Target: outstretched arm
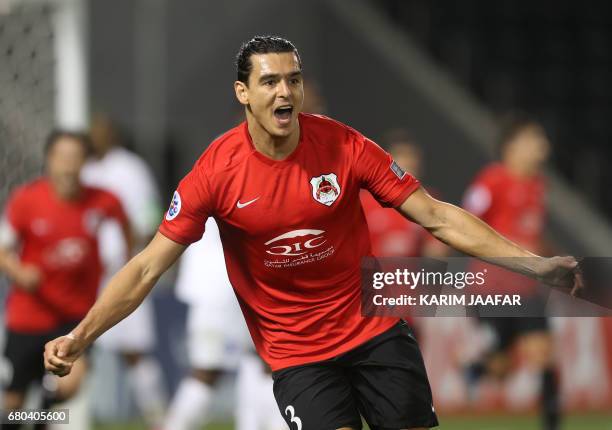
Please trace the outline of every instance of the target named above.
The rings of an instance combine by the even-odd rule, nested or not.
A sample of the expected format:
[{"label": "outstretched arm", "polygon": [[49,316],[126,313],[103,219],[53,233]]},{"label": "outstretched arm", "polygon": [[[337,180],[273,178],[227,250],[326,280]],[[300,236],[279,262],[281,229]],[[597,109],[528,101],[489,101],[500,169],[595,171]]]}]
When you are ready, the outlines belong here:
[{"label": "outstretched arm", "polygon": [[[560,257],[546,258],[540,257],[526,250],[502,236],[482,221],[468,212],[451,204],[439,201],[430,196],[426,191],[420,188],[408,197],[398,209],[405,217],[416,222],[425,228],[440,241],[464,253],[504,267],[508,269],[534,278],[551,285],[572,288],[572,294],[582,287],[582,280],[579,275],[574,276],[573,270],[577,268],[577,261],[572,257]],[[507,258],[509,257],[530,257],[528,258]]]},{"label": "outstretched arm", "polygon": [[111,280],[87,315],[69,335],[60,337],[48,343],[45,348],[45,368],[61,376],[68,374],[74,362],[93,341],[107,330],[133,312],[151,290],[159,278],[179,257],[186,247],[167,238],[158,232],[146,248],[130,260]]}]

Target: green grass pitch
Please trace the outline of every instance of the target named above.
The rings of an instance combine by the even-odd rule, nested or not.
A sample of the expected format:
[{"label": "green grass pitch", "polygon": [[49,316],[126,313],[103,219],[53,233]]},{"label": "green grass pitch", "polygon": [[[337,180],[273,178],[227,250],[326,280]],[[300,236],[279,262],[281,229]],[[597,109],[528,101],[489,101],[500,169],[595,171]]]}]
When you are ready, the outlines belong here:
[{"label": "green grass pitch", "polygon": [[[522,416],[501,416],[473,417],[462,417],[440,416],[441,425],[436,429],[445,430],[536,430],[540,429],[538,417]],[[612,414],[580,414],[566,417],[562,430],[612,430]],[[141,424],[133,423],[135,424],[101,425],[96,426],[94,430],[143,430],[146,428]],[[201,430],[232,430],[235,428],[230,424],[211,424]]]}]

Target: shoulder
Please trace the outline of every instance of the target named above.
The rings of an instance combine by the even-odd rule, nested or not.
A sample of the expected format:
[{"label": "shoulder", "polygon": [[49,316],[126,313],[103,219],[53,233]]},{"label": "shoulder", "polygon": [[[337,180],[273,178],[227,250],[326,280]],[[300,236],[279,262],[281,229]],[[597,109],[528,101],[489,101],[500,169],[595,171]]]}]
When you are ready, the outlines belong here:
[{"label": "shoulder", "polygon": [[301,113],[299,117],[301,127],[303,132],[308,134],[317,138],[325,138],[337,143],[344,144],[350,144],[364,140],[363,135],[351,127],[339,121],[323,115],[315,114]]},{"label": "shoulder", "polygon": [[48,188],[47,182],[42,177],[16,187],[10,194],[8,200],[10,204],[26,203],[30,201],[37,201],[44,197]]},{"label": "shoulder", "polygon": [[140,166],[147,166],[143,159],[139,155],[134,152],[123,147],[117,147],[112,150],[107,156],[109,160],[116,162],[135,165]]},{"label": "shoulder", "polygon": [[101,205],[102,206],[112,205],[113,206],[121,206],[119,198],[113,193],[104,189],[93,186],[84,186],[83,190],[85,197],[85,199],[88,205],[95,206]]},{"label": "shoulder", "polygon": [[498,162],[494,162],[489,164],[479,171],[474,182],[478,184],[489,185],[494,185],[504,180],[507,175],[506,169],[502,164]]},{"label": "shoulder", "polygon": [[150,167],[142,157],[136,153],[123,147],[119,147],[114,149],[108,154],[106,159],[107,163],[105,163],[109,169],[121,170],[132,175],[149,176],[151,175]]},{"label": "shoulder", "polygon": [[204,170],[208,174],[213,174],[227,169],[239,163],[249,157],[252,151],[250,143],[246,134],[246,123],[243,123],[229,130],[218,137],[210,143],[196,162],[193,170]]}]

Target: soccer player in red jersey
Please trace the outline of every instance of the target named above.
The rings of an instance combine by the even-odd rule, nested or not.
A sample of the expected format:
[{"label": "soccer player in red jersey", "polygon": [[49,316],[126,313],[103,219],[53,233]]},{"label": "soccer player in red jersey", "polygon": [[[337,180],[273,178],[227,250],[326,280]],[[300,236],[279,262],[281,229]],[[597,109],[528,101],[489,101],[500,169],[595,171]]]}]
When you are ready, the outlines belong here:
[{"label": "soccer player in red jersey", "polygon": [[[534,253],[546,253],[547,247],[543,238],[546,215],[545,205],[546,183],[541,170],[550,152],[550,144],[543,128],[538,122],[522,113],[510,114],[502,123],[500,142],[501,161],[486,166],[477,176],[466,192],[464,207],[482,219],[499,232]],[[536,284],[527,279],[498,273],[500,289],[509,289],[515,292],[520,290],[533,307],[542,311],[541,316],[517,318],[491,317],[481,318],[482,323],[490,327],[496,335],[496,343],[483,362],[471,365],[468,374],[473,383],[481,376],[487,374],[502,379],[509,371],[511,359],[509,354],[516,345],[531,366],[541,371],[541,401],[544,429],[557,430],[560,424],[560,409],[558,387],[553,357],[553,340],[544,311],[544,303],[538,298],[535,290]]]},{"label": "soccer player in red jersey", "polygon": [[[101,266],[98,254],[97,230],[103,219],[112,218],[123,226],[126,238],[130,237],[127,219],[119,202],[113,195],[98,189],[80,185],[79,174],[87,156],[89,145],[87,135],[57,131],[50,134],[45,149],[46,175],[15,190],[10,197],[0,227],[0,268],[13,282],[6,305],[7,342],[5,354],[12,367],[12,376],[4,392],[4,409],[17,409],[22,407],[25,393],[31,383],[40,382],[44,374],[44,367],[39,355],[46,342],[74,328],[95,302],[101,274]],[[53,400],[60,401],[68,398],[76,392],[86,369],[85,359],[74,362],[74,375],[65,380],[60,380]]]},{"label": "soccer player in red jersey", "polygon": [[[237,81],[233,84],[238,101],[245,107],[246,121],[214,141],[179,185],[157,235],[145,250],[131,260],[112,280],[85,319],[70,334],[49,342],[45,349],[46,368],[61,376],[69,373],[74,361],[93,340],[136,308],[160,277],[189,244],[201,238],[207,216],[217,219],[229,276],[259,354],[273,369],[275,397],[291,430],[361,429],[361,413],[373,429],[422,429],[438,425],[418,344],[397,318],[365,318],[360,313],[360,259],[370,254],[369,234],[359,199],[360,188],[366,188],[383,204],[395,207],[443,241],[464,252],[484,258],[501,255],[531,257],[535,256],[499,235],[479,219],[454,206],[432,199],[412,176],[404,172],[381,148],[352,128],[325,117],[300,113],[303,100],[303,81],[300,56],[292,43],[276,36],[255,37],[242,46],[237,57]],[[571,287],[581,279],[573,273],[577,263],[573,257],[533,258],[521,264],[509,259],[510,269],[532,274],[552,284]]]}]

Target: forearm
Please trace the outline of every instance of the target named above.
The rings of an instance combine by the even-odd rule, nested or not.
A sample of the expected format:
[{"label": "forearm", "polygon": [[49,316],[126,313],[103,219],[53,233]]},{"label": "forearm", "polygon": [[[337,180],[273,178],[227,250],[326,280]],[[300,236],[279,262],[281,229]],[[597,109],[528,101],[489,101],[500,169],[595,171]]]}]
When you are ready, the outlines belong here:
[{"label": "forearm", "polygon": [[83,320],[73,331],[74,335],[84,341],[87,346],[103,333],[133,312],[142,302],[154,286],[160,275],[150,273],[140,254],[133,258],[116,274],[111,279],[94,305]]},{"label": "forearm", "polygon": [[10,278],[14,279],[19,269],[21,264],[17,256],[13,252],[0,248],[0,272],[3,273]]},{"label": "forearm", "polygon": [[448,203],[439,202],[434,209],[432,220],[436,220],[429,226],[425,226],[436,238],[450,246],[464,253],[501,266],[513,271],[533,277],[537,277],[544,259],[528,251],[502,236],[481,220],[464,210]]}]

